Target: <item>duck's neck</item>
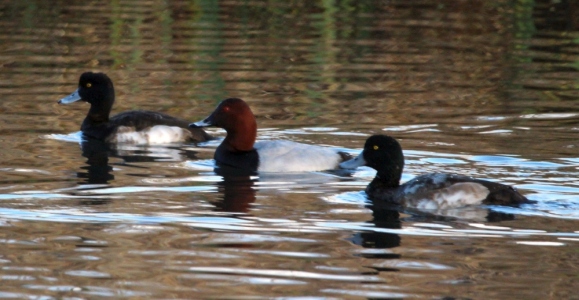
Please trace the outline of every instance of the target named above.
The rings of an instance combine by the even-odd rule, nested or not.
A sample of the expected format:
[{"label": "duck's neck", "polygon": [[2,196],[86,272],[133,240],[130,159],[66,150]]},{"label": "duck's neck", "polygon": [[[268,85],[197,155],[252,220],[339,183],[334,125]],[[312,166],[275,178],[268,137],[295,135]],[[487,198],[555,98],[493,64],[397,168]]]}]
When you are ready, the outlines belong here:
[{"label": "duck's neck", "polygon": [[113,106],[115,99],[114,90],[111,84],[106,92],[101,96],[97,103],[92,103],[86,118],[90,123],[96,124],[105,123],[109,121],[109,116]]},{"label": "duck's neck", "polygon": [[376,176],[372,182],[374,184],[379,184],[380,186],[392,188],[399,187],[400,183],[401,174],[392,173],[388,172],[384,171],[386,172],[378,172]]},{"label": "duck's neck", "polygon": [[234,127],[227,130],[227,135],[223,143],[229,151],[235,152],[239,152],[250,151],[254,150],[254,144],[256,140],[257,130],[257,125],[255,119],[250,122],[241,122]]}]

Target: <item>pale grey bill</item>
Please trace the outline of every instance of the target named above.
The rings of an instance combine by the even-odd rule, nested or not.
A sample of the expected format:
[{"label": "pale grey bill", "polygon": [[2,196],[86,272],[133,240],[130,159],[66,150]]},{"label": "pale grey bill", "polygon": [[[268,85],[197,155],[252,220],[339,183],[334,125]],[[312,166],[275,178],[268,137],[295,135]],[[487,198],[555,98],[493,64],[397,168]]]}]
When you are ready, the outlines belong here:
[{"label": "pale grey bill", "polygon": [[68,96],[63,98],[58,101],[59,104],[67,104],[75,102],[81,100],[81,98],[79,94],[79,90],[78,89],[76,90]]},{"label": "pale grey bill", "polygon": [[204,120],[203,120],[201,121],[200,121],[189,124],[189,127],[205,127],[210,126],[212,125]]},{"label": "pale grey bill", "polygon": [[366,165],[366,162],[364,158],[363,157],[363,152],[357,156],[357,157],[344,162],[340,163],[340,167],[344,169],[354,169],[360,166],[362,166]]}]

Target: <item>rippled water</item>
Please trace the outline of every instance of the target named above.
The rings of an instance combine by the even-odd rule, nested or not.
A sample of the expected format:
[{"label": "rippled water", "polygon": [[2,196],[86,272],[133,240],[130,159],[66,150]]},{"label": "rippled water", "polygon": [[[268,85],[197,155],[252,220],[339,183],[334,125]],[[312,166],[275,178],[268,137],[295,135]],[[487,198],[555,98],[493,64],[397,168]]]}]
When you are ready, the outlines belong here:
[{"label": "rippled water", "polygon": [[[579,193],[577,142],[579,108],[579,7],[574,1],[371,1],[271,2],[250,1],[0,1],[0,258],[0,298],[166,298],[337,299],[341,298],[530,299],[578,299]],[[80,73],[89,70],[106,72],[114,80],[117,97],[114,112],[137,108],[161,111],[194,121],[204,118],[222,98],[233,96],[247,99],[258,119],[260,139],[283,139],[333,146],[357,154],[367,136],[377,133],[391,134],[401,141],[407,161],[403,180],[431,171],[453,172],[512,184],[536,203],[518,207],[471,207],[442,211],[373,211],[362,191],[375,174],[366,167],[351,173],[262,174],[254,177],[222,177],[213,172],[213,151],[219,142],[144,147],[81,142],[79,127],[88,107],[82,103],[59,107],[55,102],[74,90]],[[211,131],[222,138],[224,131]]]}]

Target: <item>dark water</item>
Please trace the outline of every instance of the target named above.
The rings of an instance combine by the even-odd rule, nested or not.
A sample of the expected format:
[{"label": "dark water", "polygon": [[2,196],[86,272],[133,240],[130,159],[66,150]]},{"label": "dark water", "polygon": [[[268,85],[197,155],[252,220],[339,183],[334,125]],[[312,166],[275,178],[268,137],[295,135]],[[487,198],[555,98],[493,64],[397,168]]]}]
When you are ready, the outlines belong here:
[{"label": "dark water", "polygon": [[[0,298],[107,298],[380,299],[403,298],[466,299],[578,299],[579,250],[579,141],[579,4],[575,1],[268,1],[0,1]],[[106,72],[114,80],[117,97],[114,112],[137,108],[161,111],[194,121],[204,118],[222,98],[233,96],[247,99],[258,119],[260,139],[283,139],[334,146],[357,154],[369,134],[387,133],[401,140],[407,160],[403,181],[430,171],[454,172],[512,184],[538,203],[517,208],[473,207],[441,212],[401,211],[372,211],[362,191],[375,174],[365,167],[350,176],[330,173],[264,174],[249,178],[223,178],[213,172],[212,153],[218,142],[148,147],[123,145],[113,149],[97,143],[80,143],[78,129],[88,107],[81,103],[62,107],[55,103],[75,89],[79,74],[88,70]]]}]

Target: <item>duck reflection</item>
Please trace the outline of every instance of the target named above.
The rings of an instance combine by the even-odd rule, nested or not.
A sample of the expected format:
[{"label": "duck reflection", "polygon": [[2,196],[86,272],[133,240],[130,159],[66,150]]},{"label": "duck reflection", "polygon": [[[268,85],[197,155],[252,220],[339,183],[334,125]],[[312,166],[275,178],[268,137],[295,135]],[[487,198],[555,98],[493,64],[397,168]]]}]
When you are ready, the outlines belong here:
[{"label": "duck reflection", "polygon": [[221,166],[214,170],[216,174],[222,176],[223,180],[217,183],[218,190],[223,196],[220,200],[215,203],[216,209],[218,211],[237,213],[246,213],[249,211],[251,204],[255,202],[256,198],[256,191],[254,188],[254,184],[257,180],[257,173],[245,171],[236,168],[232,168],[225,166]]},{"label": "duck reflection", "polygon": [[264,172],[260,173],[221,165],[213,170],[218,175],[222,176],[223,180],[217,184],[218,190],[223,197],[218,203],[214,203],[220,211],[237,212],[247,213],[256,197],[256,185],[260,182],[262,186],[267,185],[266,189],[270,192],[277,192],[281,193],[298,188],[303,191],[319,192],[323,189],[331,186],[331,183],[335,182],[344,176],[348,176],[351,172],[347,170],[319,172],[305,172],[273,173]]},{"label": "duck reflection", "polygon": [[[382,249],[393,248],[400,246],[401,239],[400,235],[391,233],[375,231],[369,231],[367,232],[360,232],[353,235],[350,240],[353,243],[366,248]],[[395,209],[372,209],[373,207],[369,206],[373,213],[373,219],[367,222],[373,224],[375,228],[401,229],[400,213]],[[388,253],[364,253],[360,255],[369,258],[379,258],[388,259],[399,258],[400,254]]]},{"label": "duck reflection", "polygon": [[106,184],[110,181],[115,179],[112,173],[113,168],[109,163],[109,157],[111,150],[108,144],[98,140],[92,139],[87,140],[83,140],[81,144],[82,156],[87,158],[86,165],[81,167],[81,171],[77,173],[77,177],[82,180],[81,184]]},{"label": "duck reflection", "polygon": [[92,139],[87,139],[84,135],[81,144],[82,156],[87,158],[86,165],[81,167],[81,171],[77,173],[77,177],[81,180],[80,184],[107,184],[116,178],[112,175],[113,167],[109,160],[110,157],[119,158],[123,161],[120,163],[124,166],[129,166],[133,168],[143,168],[145,167],[132,163],[169,161],[183,161],[189,159],[197,159],[197,152],[177,147],[168,147],[164,146],[152,147],[147,147],[132,145],[118,145],[106,143],[100,140]]},{"label": "duck reflection", "polygon": [[[143,162],[175,161],[183,161],[189,159],[197,159],[197,152],[191,150],[179,148],[179,145],[170,147],[164,146],[147,146],[112,144],[106,143],[100,140],[87,138],[84,135],[81,144],[82,156],[86,158],[86,165],[80,167],[80,171],[76,174],[79,181],[80,189],[89,189],[100,188],[104,185],[109,185],[115,178],[113,171],[113,164],[139,169],[143,169],[148,167],[137,164]],[[88,200],[83,203],[95,205],[107,203],[111,200],[98,199],[100,200]],[[110,162],[110,158],[114,158],[121,161],[114,164]],[[134,172],[131,176],[146,176]]]},{"label": "duck reflection", "polygon": [[[376,228],[398,229],[402,228],[402,221],[407,222],[452,222],[458,220],[473,220],[490,223],[494,222],[511,221],[516,217],[512,214],[495,211],[486,207],[477,207],[456,209],[443,212],[439,211],[435,213],[418,210],[409,210],[394,206],[374,205],[371,204],[366,207],[372,210],[372,220],[368,221]],[[397,234],[373,231],[355,233],[350,239],[351,242],[365,248],[383,249],[399,247],[401,243],[401,236]],[[360,255],[369,258],[378,258],[387,259],[400,258],[400,255],[392,253],[364,253]],[[399,219],[402,212],[406,215],[403,220]]]}]

